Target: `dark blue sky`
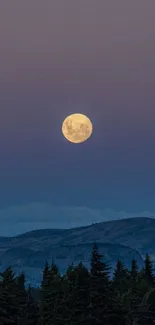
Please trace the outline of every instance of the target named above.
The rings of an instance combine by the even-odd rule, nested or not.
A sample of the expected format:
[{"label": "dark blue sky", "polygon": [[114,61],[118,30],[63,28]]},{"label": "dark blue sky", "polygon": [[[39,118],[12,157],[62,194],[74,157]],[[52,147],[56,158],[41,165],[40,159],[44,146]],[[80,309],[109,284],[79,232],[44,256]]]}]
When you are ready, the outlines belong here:
[{"label": "dark blue sky", "polygon": [[[0,41],[1,45],[0,66],[0,177],[0,209],[10,207],[15,205],[19,206],[33,202],[48,202],[55,206],[86,206],[96,209],[112,208],[112,209],[138,212],[144,210],[155,211],[155,91],[155,46],[154,40],[155,23],[154,16],[155,2],[151,0],[146,1],[142,0],[124,2],[123,0],[113,1],[94,0],[76,1],[66,0],[44,1],[36,0],[23,2],[16,0],[11,5],[4,1],[0,2]],[[73,145],[64,139],[61,132],[61,125],[65,116],[77,112],[84,113],[91,119],[94,125],[94,131],[92,136],[87,142],[80,145]]]}]

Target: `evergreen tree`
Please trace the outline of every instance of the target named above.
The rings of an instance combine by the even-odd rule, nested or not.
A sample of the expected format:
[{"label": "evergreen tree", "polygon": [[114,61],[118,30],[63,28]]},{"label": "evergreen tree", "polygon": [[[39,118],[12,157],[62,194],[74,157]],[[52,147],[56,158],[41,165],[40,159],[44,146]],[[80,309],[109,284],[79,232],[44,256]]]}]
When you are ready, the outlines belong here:
[{"label": "evergreen tree", "polygon": [[90,324],[102,324],[109,316],[110,293],[109,288],[110,283],[109,278],[109,268],[103,260],[103,256],[98,252],[98,248],[96,243],[94,243],[93,246],[91,257],[90,281]]},{"label": "evergreen tree", "polygon": [[100,278],[100,276],[103,280],[104,278],[104,282],[109,283],[109,268],[103,260],[103,255],[100,254],[98,250],[98,247],[96,243],[93,243],[93,247],[91,257],[91,268],[90,272],[91,276],[96,276]]},{"label": "evergreen tree", "polygon": [[49,317],[48,313],[49,313],[48,303],[49,287],[49,277],[50,275],[48,262],[46,262],[43,271],[43,277],[41,285],[41,291],[40,308],[40,315],[39,324],[42,325],[46,325],[48,321]]},{"label": "evergreen tree", "polygon": [[52,265],[50,269],[49,286],[49,298],[50,316],[50,325],[54,323],[55,323],[57,306],[59,306],[59,302],[61,287],[61,277],[58,269],[56,265],[57,264],[52,263]]},{"label": "evergreen tree", "polygon": [[150,257],[147,253],[144,261],[144,278],[150,286],[151,285],[154,283],[153,268],[152,262]]},{"label": "evergreen tree", "polygon": [[20,325],[20,324],[25,325],[23,324],[26,313],[26,309],[27,295],[25,288],[25,275],[22,271],[21,273],[16,279],[17,292],[18,308],[18,319],[17,324]]},{"label": "evergreen tree", "polygon": [[56,307],[57,309],[59,290],[61,278],[57,267],[54,263],[49,269],[47,263],[46,263],[43,274],[42,291],[42,295],[40,309],[40,324],[43,325],[53,325],[54,322],[55,324],[56,312]]},{"label": "evergreen tree", "polygon": [[133,284],[134,285],[138,280],[138,275],[139,275],[137,262],[136,261],[135,259],[132,260],[131,273],[130,271],[131,277],[131,281]]},{"label": "evergreen tree", "polygon": [[116,265],[116,267],[114,271],[113,278],[113,286],[117,292],[118,292],[122,295],[126,291],[128,287],[129,273],[127,269],[125,267],[122,261],[119,260],[121,259],[118,259]]},{"label": "evergreen tree", "polygon": [[6,308],[6,295],[4,295],[3,281],[3,275],[1,272],[0,287],[0,325],[9,324],[7,325],[15,324],[15,323],[12,318],[12,315],[8,314]]},{"label": "evergreen tree", "polygon": [[76,269],[73,264],[69,265],[64,275],[61,279],[61,284],[59,292],[59,301],[57,304],[57,315],[56,324],[62,324],[62,318],[63,320],[63,324],[66,325],[72,325],[73,320],[74,308],[74,302],[73,298],[75,293],[76,271]]},{"label": "evergreen tree", "polygon": [[59,325],[63,324],[64,325],[68,325],[72,324],[72,320],[71,315],[72,315],[72,311],[69,307],[69,303],[68,298],[69,298],[68,289],[68,283],[66,275],[65,274],[62,278],[61,276],[60,285],[58,289],[57,298],[55,309],[55,325]]},{"label": "evergreen tree", "polygon": [[129,277],[129,273],[127,269],[125,267],[123,263],[119,258],[116,263],[116,266],[114,270],[111,288],[111,294],[110,292],[111,300],[111,308],[110,325],[124,325],[127,310],[123,303],[123,296],[127,289],[128,289],[128,285],[129,281],[128,282]]},{"label": "evergreen tree", "polygon": [[32,296],[32,292],[31,292],[32,290],[30,284],[27,291],[27,296],[26,313],[26,325],[36,325],[38,324],[39,316],[39,308],[38,304],[34,299]]},{"label": "evergreen tree", "polygon": [[17,292],[16,281],[15,276],[10,266],[4,272],[2,272],[2,280],[0,286],[0,291],[1,295],[0,300],[0,319],[4,321],[2,322],[5,324],[17,324],[18,320],[19,313],[18,304],[18,297]]},{"label": "evergreen tree", "polygon": [[73,305],[72,316],[72,324],[78,324],[82,325],[89,324],[89,314],[90,294],[90,279],[88,270],[86,269],[82,263],[78,263],[80,264],[75,268],[76,274],[75,289],[72,296]]},{"label": "evergreen tree", "polygon": [[68,286],[69,292],[70,294],[75,287],[76,277],[76,270],[73,264],[72,262],[72,264],[68,266],[66,273],[66,277],[68,282]]},{"label": "evergreen tree", "polygon": [[66,273],[66,278],[68,287],[67,292],[67,305],[68,307],[72,312],[73,308],[73,301],[72,296],[73,298],[75,290],[76,276],[76,269],[73,264],[72,262],[72,264],[68,266]]},{"label": "evergreen tree", "polygon": [[139,294],[139,285],[140,287],[139,278],[139,274],[138,267],[137,263],[135,259],[133,259],[130,273],[130,288],[132,288],[127,291],[129,291],[129,295],[128,300],[129,298],[130,313],[132,320],[135,318],[135,314],[136,315],[139,308],[140,302],[141,300]]}]

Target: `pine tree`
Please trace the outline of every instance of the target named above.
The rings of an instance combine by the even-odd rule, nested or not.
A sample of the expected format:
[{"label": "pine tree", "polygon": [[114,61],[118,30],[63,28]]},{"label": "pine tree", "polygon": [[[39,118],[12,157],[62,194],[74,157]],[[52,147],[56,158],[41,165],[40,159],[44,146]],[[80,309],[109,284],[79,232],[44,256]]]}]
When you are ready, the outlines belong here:
[{"label": "pine tree", "polygon": [[144,278],[150,286],[151,285],[154,283],[153,268],[152,262],[150,257],[147,253],[144,261]]},{"label": "pine tree", "polygon": [[129,281],[128,280],[129,276],[129,272],[128,271],[125,267],[123,262],[119,259],[118,259],[116,263],[116,266],[114,270],[111,287],[111,294],[110,292],[111,300],[111,308],[110,325],[119,325],[123,324],[124,325],[125,320],[125,316],[127,312],[126,308],[123,304],[122,298],[124,294],[128,288]]},{"label": "pine tree", "polygon": [[47,263],[46,263],[43,274],[43,279],[41,287],[42,297],[41,296],[40,315],[40,324],[43,325],[50,325],[54,323],[55,323],[56,311],[57,306],[58,302],[59,290],[61,278],[57,267],[54,263],[49,269]]},{"label": "pine tree", "polygon": [[16,279],[11,267],[9,267],[3,272],[2,273],[2,280],[0,286],[1,297],[0,298],[0,317],[1,321],[3,318],[3,323],[6,324],[17,324],[18,320],[19,313],[18,306],[18,297],[17,292]]},{"label": "pine tree", "polygon": [[139,288],[140,284],[139,279],[139,274],[137,262],[135,259],[133,259],[130,273],[130,294],[128,299],[130,300],[130,313],[133,321],[136,315],[140,305],[141,300],[139,294]]},{"label": "pine tree", "polygon": [[104,280],[107,284],[109,281],[109,268],[106,264],[106,263],[102,261],[103,257],[103,255],[102,255],[98,252],[98,248],[96,243],[94,243],[93,246],[91,257],[91,271],[90,269],[91,276],[96,276],[104,278]]},{"label": "pine tree", "polygon": [[71,320],[72,311],[69,307],[68,298],[68,283],[66,275],[62,276],[64,277],[61,277],[60,285],[58,289],[57,302],[55,308],[55,325],[59,325],[63,324],[64,325],[68,325],[72,324],[72,318]]},{"label": "pine tree", "polygon": [[26,308],[27,296],[25,288],[25,275],[22,271],[21,273],[16,279],[17,292],[18,308],[18,320],[17,324],[20,325],[20,324],[25,325],[23,324],[26,313]]},{"label": "pine tree", "polygon": [[1,273],[0,289],[0,325],[9,324],[7,325],[15,324],[15,322],[12,318],[12,315],[8,315],[6,308],[6,295],[4,295],[4,289],[2,283],[3,279],[3,275]]},{"label": "pine tree", "polygon": [[27,296],[26,313],[26,325],[36,325],[38,324],[39,316],[39,308],[38,304],[34,299],[32,296],[32,292],[31,292],[32,290],[30,284],[27,291]]},{"label": "pine tree", "polygon": [[76,278],[76,270],[73,264],[72,262],[72,264],[68,266],[66,273],[66,277],[68,282],[68,288],[70,293],[71,293],[75,286]]},{"label": "pine tree", "polygon": [[135,259],[132,260],[131,273],[130,271],[131,276],[131,280],[134,285],[138,280],[138,276],[139,272],[138,271],[138,267],[137,263]]},{"label": "pine tree", "polygon": [[72,325],[73,312],[74,308],[74,303],[73,298],[75,290],[76,275],[76,271],[74,265],[73,264],[69,265],[64,275],[61,279],[58,293],[57,297],[56,310],[56,315],[55,324],[62,325],[60,324],[67,325]]},{"label": "pine tree", "polygon": [[68,307],[72,312],[73,308],[73,301],[72,296],[73,298],[75,290],[76,276],[76,270],[73,264],[72,262],[72,264],[68,266],[66,273],[66,278],[68,287],[67,292],[67,305]]},{"label": "pine tree", "polygon": [[122,294],[127,290],[128,284],[129,273],[127,269],[125,267],[122,261],[119,260],[121,259],[118,259],[116,264],[116,268],[115,268],[113,276],[113,285],[117,291],[121,294]]},{"label": "pine tree", "polygon": [[109,306],[110,302],[109,289],[110,282],[109,281],[109,268],[106,264],[106,263],[102,261],[103,257],[101,254],[99,254],[97,245],[94,242],[93,246],[91,258],[90,280],[90,324],[102,324],[109,316]]},{"label": "pine tree", "polygon": [[88,270],[86,269],[82,263],[79,263],[79,264],[75,269],[76,274],[75,289],[73,292],[72,299],[73,303],[72,316],[72,324],[78,324],[82,325],[89,324],[89,314],[90,294],[90,278]]},{"label": "pine tree", "polygon": [[48,321],[49,317],[48,313],[49,313],[48,303],[49,287],[49,274],[50,276],[49,270],[49,266],[47,261],[43,270],[43,277],[41,285],[41,294],[40,305],[40,309],[39,314],[40,312],[40,317],[39,324],[42,325],[46,325]]},{"label": "pine tree", "polygon": [[52,263],[52,265],[50,269],[49,286],[49,298],[50,316],[50,323],[48,324],[52,324],[55,323],[56,317],[57,319],[56,313],[57,315],[56,309],[57,311],[57,307],[59,304],[60,293],[61,287],[61,277],[58,269],[56,265],[57,264]]}]

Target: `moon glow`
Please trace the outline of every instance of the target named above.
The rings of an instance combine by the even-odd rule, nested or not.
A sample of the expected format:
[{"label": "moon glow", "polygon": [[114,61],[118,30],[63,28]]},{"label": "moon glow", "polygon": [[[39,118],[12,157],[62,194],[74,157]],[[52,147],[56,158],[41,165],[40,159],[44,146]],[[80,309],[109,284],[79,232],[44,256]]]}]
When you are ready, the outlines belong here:
[{"label": "moon glow", "polygon": [[91,135],[93,130],[93,126],[92,123],[89,118],[85,115],[78,113],[76,114],[72,114],[67,117],[66,118],[63,122],[62,127],[62,132],[65,138],[69,141],[73,143],[80,143],[86,141]]}]

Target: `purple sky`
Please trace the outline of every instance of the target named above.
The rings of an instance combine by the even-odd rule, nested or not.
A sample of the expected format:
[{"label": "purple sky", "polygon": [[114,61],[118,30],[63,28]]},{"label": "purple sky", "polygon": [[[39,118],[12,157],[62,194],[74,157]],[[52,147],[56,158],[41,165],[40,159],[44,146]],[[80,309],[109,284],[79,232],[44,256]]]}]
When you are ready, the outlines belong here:
[{"label": "purple sky", "polygon": [[[116,0],[43,0],[16,0],[12,1],[0,0],[0,192],[1,196],[0,208],[16,205],[45,201],[58,206],[86,206],[96,208],[112,208],[117,210],[136,211],[150,210],[155,212],[155,25],[155,0]],[[94,133],[89,141],[81,145],[72,145],[64,140],[61,133],[61,124],[66,115],[76,112],[85,113],[92,121],[94,125]]]}]

